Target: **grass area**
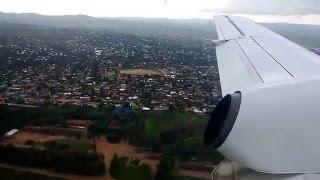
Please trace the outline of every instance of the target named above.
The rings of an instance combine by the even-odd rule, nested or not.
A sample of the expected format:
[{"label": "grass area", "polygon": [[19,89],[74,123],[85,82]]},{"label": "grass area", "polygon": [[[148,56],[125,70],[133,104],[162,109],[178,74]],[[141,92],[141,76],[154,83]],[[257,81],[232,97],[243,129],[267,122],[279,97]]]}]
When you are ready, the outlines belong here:
[{"label": "grass area", "polygon": [[114,156],[110,166],[111,166],[109,170],[111,176],[116,179],[123,180],[131,179],[148,180],[152,179],[151,170],[150,166],[145,164],[138,164],[134,165],[129,163],[128,161],[128,157],[120,157]]},{"label": "grass area", "polygon": [[203,115],[198,115],[190,113],[168,112],[151,112],[147,113],[143,113],[141,118],[145,121],[146,125],[146,132],[147,136],[151,137],[152,136],[157,136],[163,131],[170,129],[179,127],[183,127],[194,128],[195,132],[198,136],[202,136],[202,134],[207,123],[208,119],[209,118]]},{"label": "grass area", "polygon": [[185,151],[193,152],[192,153],[192,158],[193,158],[198,162],[208,162],[217,164],[221,162],[225,157],[222,155],[217,151],[209,148],[205,148],[203,145],[202,140],[202,138],[193,138],[195,139],[190,139],[183,141],[182,145],[182,149]]},{"label": "grass area", "polygon": [[119,174],[119,178],[117,179],[121,180],[136,179],[142,180],[147,179],[145,180],[149,179],[146,175],[144,169],[141,168],[141,167],[130,165],[124,165],[121,170],[122,172],[123,173]]},{"label": "grass area", "polygon": [[17,180],[63,180],[63,178],[52,177],[48,176],[41,175],[28,172],[15,170],[6,168],[0,167],[0,179]]},{"label": "grass area", "polygon": [[[177,141],[170,145],[163,147],[162,152],[171,151],[174,155],[178,156],[180,160],[186,161],[194,159],[198,162],[206,162],[217,163],[221,162],[224,158],[220,153],[212,149],[204,148],[203,143],[203,134],[208,121],[209,117],[203,115],[199,115],[191,113],[167,112],[150,112],[140,115],[144,120],[146,124],[146,137],[157,137],[163,132],[167,130],[178,128],[184,128],[191,131],[192,135],[182,140]],[[179,135],[179,133],[176,134]]]}]

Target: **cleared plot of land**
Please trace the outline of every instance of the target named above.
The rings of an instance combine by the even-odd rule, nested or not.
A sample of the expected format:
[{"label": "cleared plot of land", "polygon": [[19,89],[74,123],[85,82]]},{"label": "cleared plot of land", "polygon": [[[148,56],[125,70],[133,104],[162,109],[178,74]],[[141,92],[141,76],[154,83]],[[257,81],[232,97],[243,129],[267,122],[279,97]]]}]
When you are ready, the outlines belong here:
[{"label": "cleared plot of land", "polygon": [[104,154],[105,158],[105,163],[109,166],[110,163],[114,154],[116,154],[120,156],[132,156],[136,154],[132,146],[131,146],[127,143],[122,141],[121,143],[116,144],[112,144],[107,141],[104,137],[100,137],[95,139],[97,150],[100,153]]},{"label": "cleared plot of land", "polygon": [[95,146],[96,145],[92,142],[88,140],[82,140],[74,139],[64,136],[48,135],[40,133],[21,131],[20,131],[10,139],[7,141],[12,144],[21,145],[25,144],[25,142],[29,140],[34,140],[32,141],[37,142],[38,145],[43,146],[53,141],[55,141],[57,147],[61,145],[66,145],[68,146],[68,150],[82,151],[86,152],[90,150],[94,150]]},{"label": "cleared plot of land", "polygon": [[139,75],[163,75],[159,70],[145,69],[124,69],[119,71],[121,72],[119,73],[124,74]]},{"label": "cleared plot of land", "polygon": [[38,142],[43,142],[50,141],[58,139],[65,139],[68,137],[63,136],[49,135],[38,133],[22,131],[20,131],[14,135],[9,141],[10,143],[22,145],[23,144],[28,140],[32,140]]},{"label": "cleared plot of land", "polygon": [[[105,163],[107,166],[107,170],[110,166],[110,163],[112,159],[114,154],[116,154],[119,156],[126,156],[131,158],[132,159],[138,159],[143,163],[150,165],[153,176],[154,175],[157,169],[157,167],[158,161],[145,158],[142,154],[140,154],[134,150],[134,148],[128,144],[129,143],[123,141],[120,143],[116,144],[112,144],[107,141],[104,137],[100,137],[95,139],[97,150],[98,152],[103,154],[105,157]],[[111,174],[107,173],[108,177]]]}]

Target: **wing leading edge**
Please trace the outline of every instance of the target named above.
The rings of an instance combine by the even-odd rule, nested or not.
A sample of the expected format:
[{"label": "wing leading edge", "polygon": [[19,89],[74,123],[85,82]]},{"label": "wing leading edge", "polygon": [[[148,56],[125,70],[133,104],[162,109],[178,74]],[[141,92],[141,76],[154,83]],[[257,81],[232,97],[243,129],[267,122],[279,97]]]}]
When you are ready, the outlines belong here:
[{"label": "wing leading edge", "polygon": [[246,18],[230,16],[216,16],[215,21],[219,39],[222,43],[216,46],[217,57],[221,83],[222,94],[225,95],[239,90],[240,89],[264,83],[269,83],[290,80],[294,78],[301,78],[311,76],[320,75],[320,57],[304,48],[277,34]]}]

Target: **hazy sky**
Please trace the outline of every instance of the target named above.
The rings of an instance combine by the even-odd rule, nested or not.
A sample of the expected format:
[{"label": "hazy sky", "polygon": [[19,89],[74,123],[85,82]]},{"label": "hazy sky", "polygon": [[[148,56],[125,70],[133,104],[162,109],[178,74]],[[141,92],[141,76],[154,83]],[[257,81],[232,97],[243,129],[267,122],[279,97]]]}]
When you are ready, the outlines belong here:
[{"label": "hazy sky", "polygon": [[177,18],[211,18],[216,14],[224,14],[228,13],[245,15],[256,21],[269,22],[287,22],[311,24],[320,24],[320,0],[0,0],[0,11],[5,12],[16,12],[20,13],[25,12],[29,12],[50,15],[58,15],[81,14],[98,17],[154,17]]}]

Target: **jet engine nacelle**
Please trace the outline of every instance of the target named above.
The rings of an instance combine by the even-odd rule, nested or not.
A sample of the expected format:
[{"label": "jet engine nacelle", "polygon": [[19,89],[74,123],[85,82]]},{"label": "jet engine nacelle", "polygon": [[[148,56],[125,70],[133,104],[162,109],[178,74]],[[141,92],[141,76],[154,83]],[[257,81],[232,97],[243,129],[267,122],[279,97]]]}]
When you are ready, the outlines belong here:
[{"label": "jet engine nacelle", "polygon": [[293,79],[287,82],[269,84],[265,84],[255,87],[247,88],[233,94],[226,95],[219,103],[212,114],[204,135],[204,142],[205,146],[212,145],[228,158],[238,163],[247,167],[261,172],[274,173],[278,174],[283,173],[320,173],[320,77],[308,79]]}]

